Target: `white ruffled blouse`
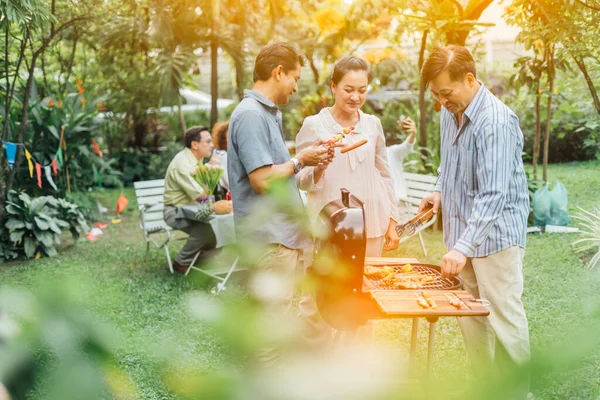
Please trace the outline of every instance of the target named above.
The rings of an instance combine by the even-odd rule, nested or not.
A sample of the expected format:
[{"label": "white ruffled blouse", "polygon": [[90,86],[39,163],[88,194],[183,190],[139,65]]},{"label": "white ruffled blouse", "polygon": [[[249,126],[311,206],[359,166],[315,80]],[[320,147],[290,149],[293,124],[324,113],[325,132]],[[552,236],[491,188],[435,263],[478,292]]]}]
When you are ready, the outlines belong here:
[{"label": "white ruffled blouse", "polygon": [[[354,150],[341,154],[340,148],[336,148],[336,157],[326,170],[318,184],[314,184],[314,167],[303,168],[297,176],[299,188],[308,192],[308,209],[310,217],[315,220],[323,206],[332,201],[340,198],[340,189],[345,188],[362,201],[365,205],[366,230],[368,238],[377,238],[385,235],[391,218],[397,221],[397,212],[394,185],[388,164],[384,134],[380,120],[374,116],[359,111],[359,121],[355,128],[356,134],[346,136],[342,143],[348,145],[366,138],[368,143]],[[309,146],[318,139],[326,141],[344,129],[335,121],[328,108],[324,108],[316,115],[306,118],[296,138],[296,148],[298,152]]]}]

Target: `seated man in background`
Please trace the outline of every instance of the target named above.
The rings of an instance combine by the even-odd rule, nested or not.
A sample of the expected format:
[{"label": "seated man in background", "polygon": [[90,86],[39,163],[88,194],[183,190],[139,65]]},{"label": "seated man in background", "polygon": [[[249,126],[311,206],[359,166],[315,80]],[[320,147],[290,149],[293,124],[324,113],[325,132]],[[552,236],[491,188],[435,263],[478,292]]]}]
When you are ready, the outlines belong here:
[{"label": "seated man in background", "polygon": [[173,266],[176,271],[183,273],[187,271],[194,257],[198,251],[202,252],[197,260],[206,259],[212,249],[216,248],[216,238],[210,224],[194,219],[195,212],[185,213],[185,206],[196,205],[207,196],[201,187],[193,178],[191,174],[196,168],[200,160],[211,155],[213,147],[213,141],[208,128],[201,126],[194,126],[187,130],[185,136],[185,148],[175,156],[169,165],[166,173],[165,182],[164,202],[165,206],[163,215],[166,223],[172,228],[186,232],[189,236],[184,246],[174,261]]}]

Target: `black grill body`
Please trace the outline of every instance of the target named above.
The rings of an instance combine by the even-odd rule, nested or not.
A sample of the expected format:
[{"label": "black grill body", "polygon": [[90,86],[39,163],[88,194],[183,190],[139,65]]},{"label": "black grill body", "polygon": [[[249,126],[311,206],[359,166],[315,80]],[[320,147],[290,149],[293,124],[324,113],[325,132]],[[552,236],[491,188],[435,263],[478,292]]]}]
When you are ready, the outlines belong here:
[{"label": "black grill body", "polygon": [[354,196],[346,189],[341,189],[341,198],[328,203],[320,212],[319,223],[328,231],[328,235],[315,243],[315,251],[312,268],[312,275],[316,285],[316,298],[317,306],[321,315],[330,326],[342,330],[352,330],[376,316],[376,306],[369,294],[362,291],[366,245],[366,236],[364,206],[361,200]]}]

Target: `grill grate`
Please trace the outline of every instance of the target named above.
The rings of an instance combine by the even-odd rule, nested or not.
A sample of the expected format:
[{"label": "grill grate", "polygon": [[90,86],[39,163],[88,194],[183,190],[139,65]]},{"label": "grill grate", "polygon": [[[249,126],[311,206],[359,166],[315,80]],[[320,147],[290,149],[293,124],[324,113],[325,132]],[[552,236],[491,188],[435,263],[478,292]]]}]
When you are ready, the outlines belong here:
[{"label": "grill grate", "polygon": [[[443,278],[438,270],[432,266],[412,264],[412,272],[408,273],[401,273],[401,266],[389,266],[395,270],[394,274],[401,274],[408,277],[412,276],[416,277],[419,275],[432,277],[434,281],[422,283],[422,287],[419,289],[428,290],[452,290],[460,288],[462,286],[462,282],[457,278]],[[365,276],[364,279],[367,280],[371,289],[384,290],[405,290],[405,288],[399,288],[394,286],[393,283],[384,279],[377,279],[369,278]]]}]

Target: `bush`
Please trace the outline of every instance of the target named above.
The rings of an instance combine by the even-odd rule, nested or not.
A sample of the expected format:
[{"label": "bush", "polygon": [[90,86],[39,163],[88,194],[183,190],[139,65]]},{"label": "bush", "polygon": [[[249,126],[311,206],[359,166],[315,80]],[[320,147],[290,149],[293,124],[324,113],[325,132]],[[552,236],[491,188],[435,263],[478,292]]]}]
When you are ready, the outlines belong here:
[{"label": "bush", "polygon": [[78,192],[73,192],[67,193],[65,197],[67,201],[76,205],[79,209],[88,223],[94,222],[100,219],[101,215],[100,211],[98,207],[97,201],[86,193],[77,191]]},{"label": "bush", "polygon": [[[8,243],[4,241],[1,247],[5,261],[23,256],[29,259],[38,256],[41,252],[51,257],[59,254],[57,249],[61,242],[60,236],[63,229],[69,229],[75,241],[83,233],[87,231],[88,227],[84,217],[77,205],[62,199],[58,200],[50,196],[43,196],[32,199],[29,195],[12,190],[8,193],[8,200],[6,206],[6,227],[8,231]],[[0,236],[3,240],[7,238]]]},{"label": "bush", "polygon": [[167,168],[172,159],[176,156],[175,155],[183,149],[183,145],[176,143],[172,142],[167,145],[165,149],[161,151],[157,154],[151,154],[148,169],[148,175],[147,179],[161,179],[165,178]]}]

